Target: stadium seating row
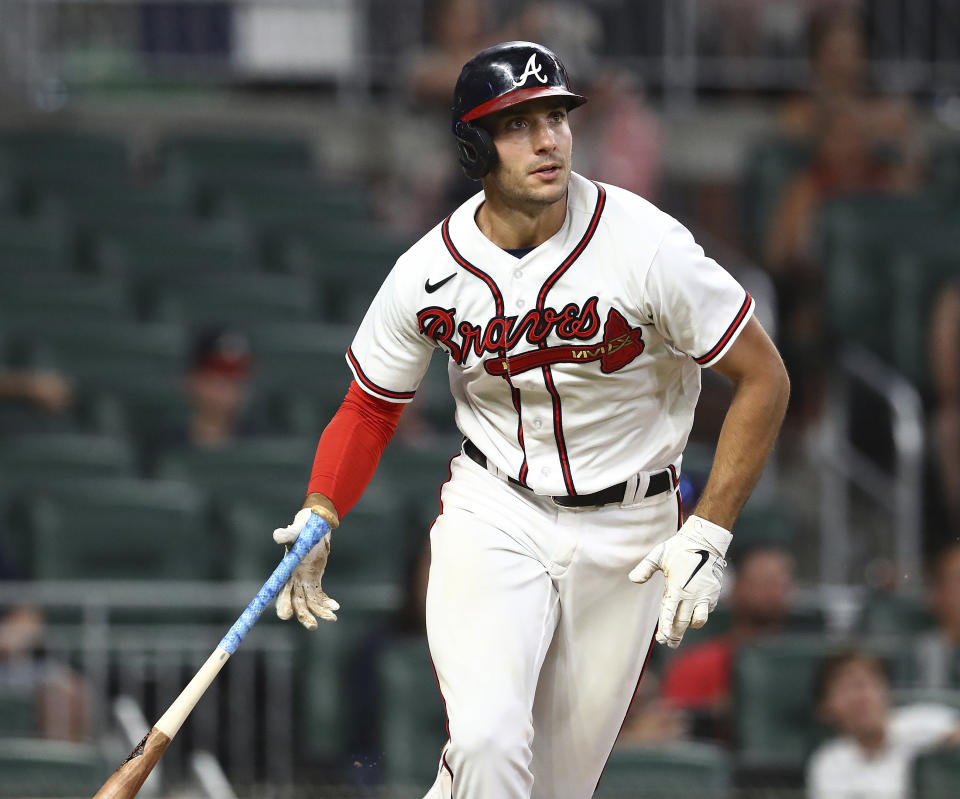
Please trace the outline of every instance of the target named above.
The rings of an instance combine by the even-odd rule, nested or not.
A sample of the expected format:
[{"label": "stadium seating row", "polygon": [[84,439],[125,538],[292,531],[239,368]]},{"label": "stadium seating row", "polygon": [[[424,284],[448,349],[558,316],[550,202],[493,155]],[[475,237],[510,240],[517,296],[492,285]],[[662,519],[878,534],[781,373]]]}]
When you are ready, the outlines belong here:
[{"label": "stadium seating row", "polygon": [[[279,558],[269,532],[289,520],[304,498],[316,438],[263,438],[242,440],[218,449],[171,448],[160,455],[152,481],[137,478],[136,454],[125,440],[102,436],[67,434],[14,437],[0,447],[0,471],[4,476],[0,501],[10,509],[4,544],[10,555],[26,566],[26,573],[37,579],[112,579],[165,580],[257,579],[269,573]],[[395,442],[365,496],[348,515],[350,535],[337,537],[337,579],[400,583],[405,563],[439,509],[435,492],[447,475],[447,462],[460,443],[453,438],[442,447],[416,450]]]},{"label": "stadium seating row", "polygon": [[[362,754],[344,743],[356,741],[358,729],[375,727],[376,753],[389,753],[375,771],[380,781],[394,785],[425,785],[432,781],[445,736],[444,710],[431,667],[425,639],[419,635],[391,635],[384,617],[359,623],[354,614],[349,625],[326,625],[322,636],[305,637],[301,657],[311,673],[325,675],[325,680],[299,679],[296,737],[308,762],[340,762]],[[828,733],[816,720],[811,700],[813,676],[820,660],[834,645],[819,638],[784,638],[740,647],[734,659],[736,746],[732,752],[698,742],[643,746],[623,745],[615,749],[598,795],[610,798],[627,795],[644,785],[644,796],[673,797],[682,794],[715,798],[730,796],[734,770],[744,773],[752,769],[798,773],[812,750]],[[915,771],[916,796],[936,799],[949,795],[935,792],[960,776],[960,754],[954,749],[922,756]],[[9,736],[28,733],[29,701],[8,691],[0,694],[0,732],[4,756],[16,751]],[[933,699],[960,707],[960,693],[939,692],[935,697],[899,690],[894,699],[899,703]],[[374,684],[357,685],[355,679],[358,653],[372,658]],[[357,689],[375,691],[378,709],[372,714],[357,714]],[[893,661],[903,657],[887,639],[864,642]],[[645,783],[651,766],[663,766],[655,785]],[[788,679],[791,691],[782,690]]]}]

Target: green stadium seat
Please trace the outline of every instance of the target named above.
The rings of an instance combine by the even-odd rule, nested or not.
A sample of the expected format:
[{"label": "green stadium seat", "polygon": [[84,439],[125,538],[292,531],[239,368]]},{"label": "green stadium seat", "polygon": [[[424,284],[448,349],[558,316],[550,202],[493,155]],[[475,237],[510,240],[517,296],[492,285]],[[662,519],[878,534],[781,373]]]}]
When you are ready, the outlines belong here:
[{"label": "green stadium seat", "polygon": [[81,182],[67,179],[61,181],[50,179],[31,183],[28,189],[33,207],[45,214],[58,214],[86,231],[120,230],[151,225],[170,226],[178,223],[187,225],[194,215],[194,209],[182,188],[165,183],[140,184],[124,178],[106,176],[102,179],[87,179]]},{"label": "green stadium seat", "polygon": [[26,737],[34,736],[37,731],[36,702],[35,692],[32,686],[19,687],[0,686],[0,743],[5,738],[21,736]]},{"label": "green stadium seat", "polygon": [[936,622],[928,603],[924,596],[885,592],[874,592],[865,598],[860,617],[856,626],[862,634],[870,636],[892,636],[915,635],[935,628]]},{"label": "green stadium seat", "polygon": [[0,220],[0,272],[21,275],[28,271],[64,271],[74,267],[77,260],[75,241],[63,225],[49,219],[31,220],[5,218]]},{"label": "green stadium seat", "polygon": [[0,176],[0,215],[5,216],[17,216],[22,210],[21,205],[20,194],[17,182],[8,177]]},{"label": "green stadium seat", "polygon": [[785,639],[744,646],[736,652],[733,670],[734,724],[737,749],[741,763],[746,767],[785,768],[793,767],[799,769],[817,741],[818,733],[813,704],[815,676],[821,660],[835,648],[822,639]]},{"label": "green stadium seat", "polygon": [[267,171],[309,173],[312,169],[312,156],[308,142],[304,139],[281,135],[243,135],[219,133],[185,135],[168,138],[161,144],[160,155],[168,174],[205,175],[251,173]]},{"label": "green stadium seat", "polygon": [[[925,393],[931,389],[928,331],[931,313],[938,296],[944,287],[960,282],[960,265],[956,256],[960,248],[960,239],[955,221],[936,234],[932,233],[895,249],[891,257],[893,290],[897,299],[897,312],[890,321],[889,344],[888,349],[891,363]],[[960,220],[960,212],[954,218]]]},{"label": "green stadium seat", "polygon": [[0,271],[0,326],[7,330],[25,327],[29,329],[40,327],[48,320],[55,321],[66,318],[78,321],[102,320],[106,319],[131,320],[135,314],[133,299],[124,282],[77,274],[15,273]]},{"label": "green stadium seat", "polygon": [[689,742],[678,742],[647,747],[625,746],[619,745],[615,747],[605,768],[597,792],[593,795],[599,799],[634,799],[641,796],[645,799],[674,799],[683,795],[695,799],[725,799],[731,795],[731,781],[732,765],[730,755],[720,747],[705,743]]},{"label": "green stadium seat", "polygon": [[47,129],[43,130],[14,130],[0,134],[0,173],[30,178],[62,176],[66,172],[87,176],[124,175],[130,167],[126,144],[121,137],[68,130]]},{"label": "green stadium seat", "polygon": [[18,335],[31,352],[34,365],[55,367],[74,380],[81,389],[114,393],[135,410],[140,407],[156,410],[179,392],[179,383],[185,370],[187,345],[185,331],[179,326],[172,324],[93,321],[83,323],[68,319],[46,320],[41,326],[21,330]]},{"label": "green stadium seat", "polygon": [[411,528],[425,531],[440,512],[439,494],[441,487],[449,478],[450,460],[459,453],[463,438],[458,432],[426,439],[422,446],[414,446],[398,440],[392,441],[385,450],[370,486],[384,493],[404,497],[404,515]]},{"label": "green stadium seat", "polygon": [[[374,490],[366,493],[344,518],[341,527],[332,535],[331,560],[323,582],[332,594],[363,584],[389,585],[399,590],[407,563],[414,547],[422,538],[408,534],[398,510],[396,499]],[[230,562],[231,578],[241,580],[262,579],[276,564],[284,552],[272,539],[273,530],[288,524],[302,504],[303,490],[292,503],[284,492],[241,498],[224,506],[222,510],[227,535],[231,543]]]},{"label": "green stadium seat", "polygon": [[824,310],[829,334],[841,342],[860,344],[890,362],[894,362],[896,337],[891,330],[891,321],[904,306],[904,298],[899,296],[895,272],[902,243],[926,241],[942,237],[944,228],[950,225],[949,217],[942,206],[932,198],[894,195],[869,195],[835,200],[824,207],[818,219],[818,249],[824,277]]},{"label": "green stadium seat", "polygon": [[345,356],[356,331],[355,326],[312,323],[267,323],[249,325],[246,329],[249,335],[256,366],[258,387],[267,392],[282,391],[292,394],[301,393],[309,397],[327,396],[342,399],[352,378]]},{"label": "green stadium seat", "polygon": [[736,563],[737,553],[759,546],[770,546],[790,550],[794,543],[793,532],[793,520],[789,512],[782,505],[751,502],[745,506],[735,524],[735,538],[728,559]]},{"label": "green stadium seat", "polygon": [[960,779],[960,751],[955,747],[944,747],[918,755],[912,766],[913,799],[952,799],[957,796]]},{"label": "green stadium seat", "polygon": [[309,230],[300,231],[285,238],[278,248],[277,263],[283,271],[314,276],[319,282],[325,318],[357,324],[398,257],[413,243],[408,238],[374,226],[369,223],[343,223],[326,226],[315,225]]},{"label": "green stadium seat", "polygon": [[[735,653],[733,671],[734,729],[740,766],[748,768],[799,770],[822,733],[815,717],[814,696],[815,677],[822,660],[841,646],[820,636],[786,636],[742,646]],[[891,665],[894,687],[905,684],[916,677],[912,651],[903,647],[901,639],[873,639],[862,643]]]},{"label": "green stadium seat", "polygon": [[30,499],[24,509],[27,529],[32,547],[33,576],[37,579],[210,580],[223,576],[221,545],[206,518],[204,498],[192,485],[168,481],[147,481],[125,478],[87,478],[50,486]]},{"label": "green stadium seat", "polygon": [[26,399],[14,400],[10,399],[0,404],[0,437],[5,439],[12,436],[44,434],[43,435],[77,433],[125,437],[129,431],[128,417],[121,402],[110,395],[96,392],[80,392],[74,396],[71,406],[61,412],[51,411]]},{"label": "green stadium seat", "polygon": [[177,272],[193,275],[222,275],[258,269],[258,265],[248,232],[231,225],[212,225],[179,222],[153,225],[147,218],[138,226],[121,229],[108,229],[100,235],[92,247],[91,260],[95,270],[127,274],[135,277],[162,275]]},{"label": "green stadium seat", "polygon": [[153,317],[195,326],[218,324],[234,325],[242,329],[251,323],[308,321],[316,316],[319,309],[312,282],[300,276],[256,273],[252,272],[233,275],[228,279],[208,276],[176,275],[166,278],[159,276],[150,282],[146,292],[152,299],[154,306]]},{"label": "green stadium seat", "polygon": [[[0,447],[0,507],[7,508],[31,493],[42,494],[59,486],[69,485],[79,479],[133,477],[136,471],[135,454],[128,442],[120,438],[96,435],[68,433],[45,433],[32,435],[13,435],[5,439]],[[23,564],[30,560],[29,542],[10,530],[3,545],[4,552]]]},{"label": "green stadium seat", "polygon": [[437,685],[425,638],[414,638],[387,646],[380,654],[378,668],[382,697],[380,730],[386,765],[385,774],[387,783],[396,786],[418,786],[422,789],[430,785],[435,778],[442,748],[446,740],[445,725],[445,714],[441,695]]},{"label": "green stadium seat", "polygon": [[181,448],[171,449],[161,454],[156,467],[157,476],[164,479],[186,481],[206,492],[220,503],[227,504],[239,501],[252,501],[261,495],[274,502],[278,496],[288,497],[286,507],[294,510],[299,509],[305,495],[317,442],[314,438],[262,438],[258,437],[237,440],[217,448]]},{"label": "green stadium seat", "polygon": [[297,655],[301,673],[314,675],[311,679],[299,681],[295,697],[298,714],[295,720],[301,761],[329,766],[343,762],[359,727],[369,728],[375,723],[371,715],[358,709],[356,699],[350,694],[349,683],[359,676],[358,668],[369,671],[372,667],[365,654],[389,626],[394,609],[382,600],[389,598],[381,591],[364,583],[336,593],[330,592],[341,604],[337,623],[324,623],[314,632],[298,636],[300,647]]},{"label": "green stadium seat", "polygon": [[343,222],[363,222],[372,225],[372,204],[365,188],[359,185],[350,184],[338,185],[316,181],[308,176],[268,173],[255,173],[247,175],[215,177],[202,182],[213,215],[236,218],[271,234],[313,228],[317,225],[328,226]]},{"label": "green stadium seat", "polygon": [[12,799],[67,797],[92,796],[112,772],[113,766],[109,765],[100,750],[93,745],[59,741],[21,738],[9,738],[0,740],[0,796]]},{"label": "green stadium seat", "polygon": [[113,437],[83,434],[16,436],[5,438],[0,449],[0,468],[5,486],[41,486],[48,484],[69,482],[78,477],[110,477],[133,476],[136,467],[134,451],[127,441]]},{"label": "green stadium seat", "polygon": [[932,148],[929,159],[929,166],[928,173],[932,190],[935,194],[955,206],[960,200],[960,148],[955,141],[943,142]]}]

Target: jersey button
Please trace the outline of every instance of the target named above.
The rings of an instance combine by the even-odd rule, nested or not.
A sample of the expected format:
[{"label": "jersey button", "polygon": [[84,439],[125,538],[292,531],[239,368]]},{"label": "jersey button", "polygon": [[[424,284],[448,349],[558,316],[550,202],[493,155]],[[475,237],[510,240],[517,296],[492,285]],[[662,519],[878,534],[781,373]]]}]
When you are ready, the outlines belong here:
[{"label": "jersey button", "polygon": [[538,419],[534,420],[533,425],[536,429],[538,429],[542,428],[542,424],[543,424],[541,419]]},{"label": "jersey button", "polygon": [[514,278],[519,279],[521,278],[523,273],[520,269],[516,269],[514,273]]},{"label": "jersey button", "polygon": [[541,470],[541,475],[545,477],[549,476],[551,471],[549,467],[543,467]]},{"label": "jersey button", "polygon": [[521,309],[524,307],[525,303],[523,299],[518,299],[516,302],[516,307]]}]

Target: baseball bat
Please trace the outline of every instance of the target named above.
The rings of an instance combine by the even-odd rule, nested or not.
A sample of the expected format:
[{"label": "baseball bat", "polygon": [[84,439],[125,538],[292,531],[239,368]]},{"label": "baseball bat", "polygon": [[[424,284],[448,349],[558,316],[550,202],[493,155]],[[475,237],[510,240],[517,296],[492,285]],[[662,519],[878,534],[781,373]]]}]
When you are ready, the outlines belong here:
[{"label": "baseball bat", "polygon": [[267,605],[274,599],[305,555],[329,532],[329,524],[321,517],[314,513],[293,545],[244,611],[223,638],[217,647],[179,695],[126,759],[95,795],[93,799],[133,799],[205,691],[240,644],[243,638],[260,616]]}]

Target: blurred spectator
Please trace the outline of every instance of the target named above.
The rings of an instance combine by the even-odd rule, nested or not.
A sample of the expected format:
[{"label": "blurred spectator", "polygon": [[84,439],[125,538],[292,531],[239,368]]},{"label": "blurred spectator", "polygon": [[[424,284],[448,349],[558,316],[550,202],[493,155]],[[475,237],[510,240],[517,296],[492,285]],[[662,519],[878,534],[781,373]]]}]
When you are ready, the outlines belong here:
[{"label": "blurred spectator", "polygon": [[[35,724],[33,732],[43,737],[80,740],[85,736],[85,690],[81,679],[67,667],[45,658],[40,654],[45,622],[40,610],[27,604],[0,609],[0,693],[8,697],[24,696],[34,707]],[[14,579],[13,569],[0,551],[0,581]]]},{"label": "blurred spectator", "polygon": [[960,286],[951,283],[943,289],[933,306],[929,331],[930,351],[930,370],[933,384],[932,441],[937,460],[941,497],[945,507],[950,538],[960,534]]},{"label": "blurred spectator", "polygon": [[617,185],[652,201],[657,199],[662,171],[662,134],[658,117],[646,104],[642,90],[626,71],[609,70],[598,73],[583,89],[589,101],[574,121],[578,143],[575,158],[576,170],[592,179]]},{"label": "blurred spectator", "polygon": [[7,435],[22,433],[42,432],[64,421],[75,400],[74,389],[70,382],[58,372],[27,370],[0,371],[0,434]]},{"label": "blurred spectator", "polygon": [[792,379],[792,407],[805,417],[816,414],[819,403],[817,377],[822,372],[822,323],[820,318],[822,279],[814,251],[815,227],[818,213],[827,201],[843,195],[901,190],[910,187],[901,164],[887,160],[871,148],[870,118],[855,106],[824,113],[812,163],[789,182],[772,214],[764,249],[764,262],[775,283],[781,329],[781,350]]},{"label": "blurred spectator", "polygon": [[196,447],[211,448],[223,445],[239,437],[255,432],[250,421],[245,415],[249,397],[252,359],[247,338],[239,331],[221,327],[215,327],[200,332],[194,342],[191,368],[184,382],[189,402],[189,416],[185,435],[187,443]]},{"label": "blurred spectator", "polygon": [[847,4],[829,3],[811,15],[808,27],[807,44],[812,83],[808,92],[789,101],[781,112],[781,125],[788,134],[813,139],[821,127],[823,119],[843,110],[854,111],[866,118],[871,148],[883,152],[888,159],[895,158],[915,179],[918,156],[917,138],[910,107],[905,101],[883,94],[869,83],[866,39],[860,15]]},{"label": "blurred spectator", "polygon": [[923,750],[941,743],[960,741],[960,713],[952,708],[935,704],[919,704],[893,709],[891,705],[889,678],[881,661],[868,654],[854,650],[836,653],[822,664],[816,683],[816,704],[821,717],[840,734],[815,750],[808,763],[807,786],[809,799],[906,799],[910,795],[909,772],[912,759]]},{"label": "blurred spectator", "polygon": [[69,407],[73,399],[73,390],[66,378],[54,371],[23,371],[0,372],[0,400],[7,401],[23,400],[51,413],[61,413]]},{"label": "blurred spectator", "polygon": [[919,668],[919,683],[922,688],[960,690],[960,541],[953,541],[939,552],[935,558],[931,576],[930,603],[937,622],[937,628],[920,639],[917,646],[917,660]]},{"label": "blurred spectator", "polygon": [[[728,741],[733,657],[738,645],[785,631],[788,623],[793,582],[793,560],[788,552],[776,546],[757,545],[741,554],[737,560],[733,583],[729,595],[731,621],[729,630],[681,651],[667,663],[663,678],[662,695],[670,707],[685,711],[690,715],[693,735]],[[718,621],[712,617],[707,626]]]}]

